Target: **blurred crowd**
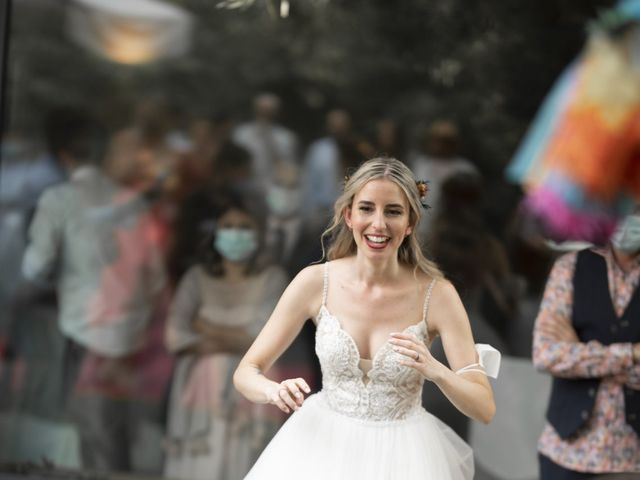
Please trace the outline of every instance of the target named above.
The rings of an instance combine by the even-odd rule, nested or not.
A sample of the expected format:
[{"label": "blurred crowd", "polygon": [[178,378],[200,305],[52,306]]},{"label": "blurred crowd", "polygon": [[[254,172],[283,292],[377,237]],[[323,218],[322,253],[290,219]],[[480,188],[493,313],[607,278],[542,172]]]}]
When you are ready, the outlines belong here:
[{"label": "blurred crowd", "polygon": [[[283,126],[281,98],[265,92],[253,100],[254,117],[242,122],[230,113],[216,112],[207,117],[176,119],[162,97],[141,99],[129,124],[110,132],[86,111],[64,107],[47,113],[40,142],[16,131],[7,134],[3,143],[0,197],[0,460],[6,462],[45,457],[60,465],[99,471],[120,471],[209,480],[241,478],[285,419],[273,407],[248,404],[233,388],[231,378],[238,361],[262,327],[289,280],[307,265],[323,258],[321,236],[346,175],[367,158],[390,155],[408,164],[418,178],[430,183],[420,235],[427,255],[435,260],[460,293],[469,315],[477,343],[490,343],[509,357],[530,363],[533,325],[550,265],[555,255],[522,218],[516,200],[502,206],[504,222],[492,222],[487,207],[487,182],[465,145],[457,125],[443,118],[419,128],[394,118],[373,119],[368,130],[359,131],[348,109],[338,108],[326,112],[326,130],[306,146],[293,129]],[[303,377],[317,391],[322,385],[314,348],[314,327],[310,321],[270,373],[273,378]],[[424,406],[447,422],[466,439],[474,437],[468,422],[433,386],[425,387]],[[445,360],[437,343],[432,349]]]}]

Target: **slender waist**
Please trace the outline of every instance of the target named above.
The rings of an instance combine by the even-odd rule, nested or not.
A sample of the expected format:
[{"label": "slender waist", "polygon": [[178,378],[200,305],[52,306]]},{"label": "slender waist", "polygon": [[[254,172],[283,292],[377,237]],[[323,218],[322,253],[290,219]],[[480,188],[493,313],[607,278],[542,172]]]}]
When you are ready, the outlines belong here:
[{"label": "slender waist", "polygon": [[375,405],[364,408],[358,408],[358,404],[352,405],[348,405],[343,408],[332,401],[327,392],[323,390],[307,398],[305,404],[309,403],[315,408],[320,408],[342,418],[372,426],[402,425],[403,423],[411,421],[417,417],[428,414],[424,408],[419,404],[414,404],[405,409],[394,409],[387,415],[383,412],[388,409],[383,408],[377,409]]}]

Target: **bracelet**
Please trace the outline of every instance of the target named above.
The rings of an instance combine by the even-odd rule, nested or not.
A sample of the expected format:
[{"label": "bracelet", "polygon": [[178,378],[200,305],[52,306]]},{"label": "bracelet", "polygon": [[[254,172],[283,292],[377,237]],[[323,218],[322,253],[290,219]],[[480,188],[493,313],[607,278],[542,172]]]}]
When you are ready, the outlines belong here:
[{"label": "bracelet", "polygon": [[466,366],[460,369],[455,372],[457,375],[468,372],[475,372],[482,373],[486,375],[486,372],[483,366],[479,363],[475,363]]}]

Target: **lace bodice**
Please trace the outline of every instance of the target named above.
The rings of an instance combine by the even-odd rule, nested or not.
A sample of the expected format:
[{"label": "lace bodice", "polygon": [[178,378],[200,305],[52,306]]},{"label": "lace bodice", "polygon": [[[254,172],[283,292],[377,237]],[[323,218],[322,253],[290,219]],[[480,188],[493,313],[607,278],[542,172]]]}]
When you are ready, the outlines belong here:
[{"label": "lace bodice", "polygon": [[[316,318],[316,353],[320,361],[323,378],[323,394],[330,407],[339,412],[352,417],[378,421],[403,419],[420,408],[423,377],[415,370],[400,363],[404,356],[394,351],[389,343],[384,343],[372,358],[371,368],[366,375],[359,366],[361,358],[357,345],[353,339],[342,327],[338,318],[330,313],[326,306],[326,297],[328,278],[328,268],[325,263],[325,286],[322,306]],[[429,287],[424,306],[423,318],[420,322],[406,328],[403,332],[412,334],[427,342],[426,315],[430,293],[434,282]]]}]

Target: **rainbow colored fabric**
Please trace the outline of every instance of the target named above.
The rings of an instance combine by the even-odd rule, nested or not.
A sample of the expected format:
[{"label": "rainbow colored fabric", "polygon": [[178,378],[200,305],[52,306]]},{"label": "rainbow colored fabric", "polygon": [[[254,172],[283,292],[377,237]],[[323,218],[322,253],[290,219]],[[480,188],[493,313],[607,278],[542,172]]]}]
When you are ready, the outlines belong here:
[{"label": "rainbow colored fabric", "polygon": [[615,39],[602,33],[592,36],[583,55],[567,68],[548,95],[506,172],[509,179],[523,184],[526,192],[525,205],[528,211],[541,220],[548,236],[557,240],[584,240],[599,244],[605,243],[613,231],[618,220],[631,210],[635,202],[640,201],[640,67],[631,63],[624,37]]}]

